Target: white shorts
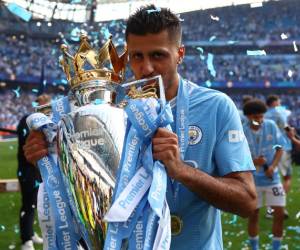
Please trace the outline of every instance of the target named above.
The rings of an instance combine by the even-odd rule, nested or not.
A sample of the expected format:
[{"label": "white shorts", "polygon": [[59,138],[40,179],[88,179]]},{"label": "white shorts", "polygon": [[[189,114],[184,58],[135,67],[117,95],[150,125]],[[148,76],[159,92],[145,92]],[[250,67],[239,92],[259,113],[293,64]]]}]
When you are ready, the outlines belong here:
[{"label": "white shorts", "polygon": [[283,177],[290,176],[291,176],[292,172],[292,161],[291,152],[283,151],[283,153],[281,159],[278,164],[278,167]]},{"label": "white shorts", "polygon": [[278,184],[270,186],[256,186],[256,189],[258,197],[258,201],[257,208],[260,208],[264,206],[264,204],[267,206],[274,206],[285,207],[286,203],[286,196],[285,192],[281,183]]}]

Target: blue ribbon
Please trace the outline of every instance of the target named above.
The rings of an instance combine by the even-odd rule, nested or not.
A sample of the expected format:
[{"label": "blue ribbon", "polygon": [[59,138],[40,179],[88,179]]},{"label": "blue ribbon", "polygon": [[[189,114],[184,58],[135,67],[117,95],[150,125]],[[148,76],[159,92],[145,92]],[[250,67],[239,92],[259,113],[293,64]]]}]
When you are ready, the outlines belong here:
[{"label": "blue ribbon", "polygon": [[[172,122],[172,114],[169,105],[161,107],[161,104],[156,99],[150,98],[146,99],[129,99],[125,110],[128,116],[128,125],[125,140],[122,158],[121,160],[117,182],[118,184],[115,190],[113,202],[117,199],[136,172],[142,165],[149,173],[154,176],[149,193],[156,191],[160,188],[159,196],[150,196],[147,192],[129,218],[127,222],[123,223],[119,222],[109,223],[107,235],[104,249],[120,249],[124,243],[124,239],[129,238],[129,249],[138,249],[141,243],[140,240],[141,234],[144,238],[151,239],[147,241],[151,247],[151,243],[153,246],[156,228],[157,223],[151,224],[151,220],[158,221],[157,214],[161,216],[166,188],[166,173],[163,166],[159,161],[153,164],[151,139],[157,128],[166,126]],[[156,176],[161,177],[162,183],[157,183]],[[140,230],[135,230],[138,226]],[[154,214],[152,210],[154,208]],[[139,225],[144,225],[139,227]]]}]

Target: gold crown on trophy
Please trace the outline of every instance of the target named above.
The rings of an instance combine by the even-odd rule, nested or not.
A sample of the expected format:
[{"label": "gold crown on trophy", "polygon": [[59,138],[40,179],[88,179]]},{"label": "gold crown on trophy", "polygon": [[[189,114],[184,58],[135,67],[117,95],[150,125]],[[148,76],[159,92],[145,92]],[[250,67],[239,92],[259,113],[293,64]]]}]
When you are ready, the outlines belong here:
[{"label": "gold crown on trophy", "polygon": [[[97,51],[92,48],[88,41],[88,38],[86,34],[81,34],[80,39],[80,44],[78,49],[74,56],[70,54],[68,46],[64,44],[60,46],[63,53],[61,60],[60,58],[60,63],[72,88],[76,87],[81,84],[89,82],[93,80],[102,80],[116,83],[120,83],[124,79],[125,71],[127,60],[127,49],[120,57],[112,41],[112,35],[108,40],[103,46],[102,48]],[[112,69],[106,68],[103,64],[111,62]]]}]

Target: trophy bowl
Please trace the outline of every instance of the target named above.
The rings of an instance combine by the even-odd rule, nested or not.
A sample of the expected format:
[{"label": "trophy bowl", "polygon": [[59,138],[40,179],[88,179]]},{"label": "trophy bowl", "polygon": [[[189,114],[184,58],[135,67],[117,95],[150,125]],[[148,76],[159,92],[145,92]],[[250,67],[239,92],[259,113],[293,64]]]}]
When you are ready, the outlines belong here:
[{"label": "trophy bowl", "polygon": [[[125,132],[125,118],[124,111],[111,103],[112,94],[109,89],[110,83],[106,82],[96,81],[91,83],[78,86],[73,92],[79,106],[77,109],[66,115],[64,115],[58,125],[58,131],[57,140],[58,146],[59,164],[71,203],[71,207],[77,221],[81,226],[88,236],[87,245],[91,245],[92,249],[102,249],[104,244],[106,228],[103,218],[110,205],[113,189],[115,185],[117,171],[122,152],[124,134]],[[101,103],[97,102],[101,99]]]}]

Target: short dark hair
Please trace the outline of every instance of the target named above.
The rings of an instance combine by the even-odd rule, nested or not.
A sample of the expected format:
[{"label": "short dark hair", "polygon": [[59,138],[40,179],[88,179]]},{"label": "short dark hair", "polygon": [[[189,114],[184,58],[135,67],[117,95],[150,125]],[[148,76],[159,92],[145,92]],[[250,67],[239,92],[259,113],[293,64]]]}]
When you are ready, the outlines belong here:
[{"label": "short dark hair", "polygon": [[249,101],[244,105],[243,110],[244,115],[251,115],[262,114],[266,113],[267,109],[266,104],[262,101],[258,99],[253,99]]},{"label": "short dark hair", "polygon": [[168,31],[169,38],[173,41],[177,42],[179,45],[181,44],[182,30],[180,19],[177,15],[167,8],[158,8],[152,4],[151,5],[147,5],[138,9],[135,13],[131,15],[127,21],[127,25],[125,33],[126,41],[129,34],[140,35],[152,34],[156,34],[166,30]]},{"label": "short dark hair", "polygon": [[279,96],[277,95],[269,95],[266,100],[266,102],[267,106],[271,106],[273,102],[280,100]]},{"label": "short dark hair", "polygon": [[242,102],[244,106],[246,103],[247,102],[253,99],[254,98],[250,95],[243,95],[242,98]]}]

